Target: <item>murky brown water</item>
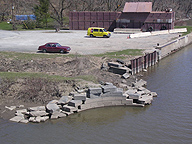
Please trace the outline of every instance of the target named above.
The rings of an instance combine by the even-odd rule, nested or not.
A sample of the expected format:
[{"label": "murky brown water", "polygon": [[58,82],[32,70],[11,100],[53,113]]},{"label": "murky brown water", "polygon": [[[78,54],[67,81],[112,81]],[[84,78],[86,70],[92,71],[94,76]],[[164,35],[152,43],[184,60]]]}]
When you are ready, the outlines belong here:
[{"label": "murky brown water", "polygon": [[158,93],[158,97],[154,99],[152,105],[143,108],[131,107],[111,107],[95,109],[82,112],[68,117],[39,124],[31,124],[33,123],[25,124],[13,123],[8,121],[0,120],[0,144],[26,144],[24,143],[32,144],[37,144],[41,143],[46,144],[55,144],[59,143],[70,144],[74,144],[78,143],[82,144],[108,144],[106,143],[115,144],[135,143],[142,144],[185,144],[192,144],[192,67],[192,44],[178,52],[164,59],[157,65],[149,69],[148,72],[144,73],[144,79],[147,80],[148,84],[147,88]]}]

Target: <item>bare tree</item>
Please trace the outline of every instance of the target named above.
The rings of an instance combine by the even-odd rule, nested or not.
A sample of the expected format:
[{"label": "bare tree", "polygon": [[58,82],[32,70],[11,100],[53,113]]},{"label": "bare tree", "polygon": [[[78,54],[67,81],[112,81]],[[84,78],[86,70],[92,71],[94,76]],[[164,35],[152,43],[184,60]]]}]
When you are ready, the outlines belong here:
[{"label": "bare tree", "polygon": [[1,21],[5,21],[6,20],[5,16],[7,16],[11,15],[11,10],[12,4],[11,0],[1,0],[0,3],[0,11]]},{"label": "bare tree", "polygon": [[50,0],[50,4],[51,8],[50,17],[54,19],[54,20],[58,22],[58,24],[62,27],[64,23],[63,24],[65,14],[67,13],[70,8],[72,4],[72,1],[70,0]]}]

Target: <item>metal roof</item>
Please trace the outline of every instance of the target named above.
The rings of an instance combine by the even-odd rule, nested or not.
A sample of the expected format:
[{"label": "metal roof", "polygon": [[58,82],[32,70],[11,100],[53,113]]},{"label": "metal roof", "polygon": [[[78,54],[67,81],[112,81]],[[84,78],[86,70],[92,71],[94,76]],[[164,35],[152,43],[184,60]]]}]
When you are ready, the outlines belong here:
[{"label": "metal roof", "polygon": [[151,12],[152,10],[152,2],[126,2],[124,7],[123,12]]}]

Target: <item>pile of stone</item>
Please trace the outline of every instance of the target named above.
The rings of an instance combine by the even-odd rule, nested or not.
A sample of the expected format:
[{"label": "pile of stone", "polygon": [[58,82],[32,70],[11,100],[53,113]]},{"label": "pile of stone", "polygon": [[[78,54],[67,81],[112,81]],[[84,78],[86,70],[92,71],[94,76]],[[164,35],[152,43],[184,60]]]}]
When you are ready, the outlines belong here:
[{"label": "pile of stone", "polygon": [[108,62],[108,68],[106,65],[105,67],[103,66],[101,67],[109,71],[110,72],[121,75],[122,77],[122,78],[126,79],[130,77],[131,71],[130,67],[129,69],[130,65],[130,64],[125,63],[124,61],[116,59],[118,60],[115,62]]},{"label": "pile of stone", "polygon": [[79,90],[75,92],[71,92],[68,96],[63,96],[58,100],[53,100],[49,102],[46,106],[31,107],[26,109],[16,110],[15,117],[12,118],[11,121],[26,123],[31,122],[40,123],[38,122],[43,122],[49,119],[55,119],[67,116],[74,113],[77,113],[84,110],[101,107],[110,106],[118,106],[122,105],[133,106],[138,106],[142,107],[147,104],[150,104],[152,101],[154,96],[158,95],[157,94],[153,92],[151,92],[144,87],[142,86],[146,85],[146,81],[140,80],[138,81],[133,83],[131,88],[130,86],[127,91],[124,92],[122,88],[118,88],[111,83],[106,83],[102,85],[95,87]]}]

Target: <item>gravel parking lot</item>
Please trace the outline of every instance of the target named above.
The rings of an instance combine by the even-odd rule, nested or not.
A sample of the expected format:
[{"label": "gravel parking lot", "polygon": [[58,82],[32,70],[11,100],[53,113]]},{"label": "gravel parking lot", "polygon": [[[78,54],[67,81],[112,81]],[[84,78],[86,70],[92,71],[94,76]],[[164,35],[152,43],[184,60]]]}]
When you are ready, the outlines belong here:
[{"label": "gravel parking lot", "polygon": [[97,54],[102,53],[122,50],[127,49],[138,49],[153,50],[157,43],[162,44],[163,44],[169,41],[174,38],[179,36],[179,34],[170,34],[154,36],[145,37],[129,39],[127,34],[118,34],[112,33],[112,36],[109,38],[91,38],[87,36],[86,37],[87,31],[85,30],[63,30],[57,33],[56,34],[54,30],[28,31],[8,31],[0,30],[0,51],[6,51],[25,52],[29,52],[36,53],[39,45],[42,45],[48,42],[58,42],[62,45],[70,46],[72,50],[69,53],[85,55],[92,54]]}]

